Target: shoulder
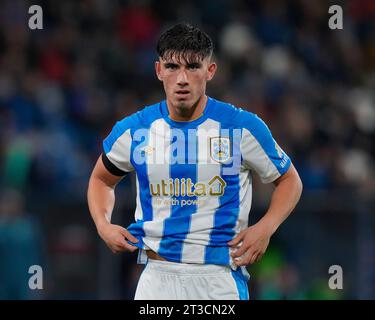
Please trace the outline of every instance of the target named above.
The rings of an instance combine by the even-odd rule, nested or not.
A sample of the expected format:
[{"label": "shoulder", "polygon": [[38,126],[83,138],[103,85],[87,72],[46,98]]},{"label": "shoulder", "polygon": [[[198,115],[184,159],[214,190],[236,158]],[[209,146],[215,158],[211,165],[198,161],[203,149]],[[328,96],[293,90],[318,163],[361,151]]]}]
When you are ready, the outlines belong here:
[{"label": "shoulder", "polygon": [[225,102],[212,98],[210,98],[212,105],[212,110],[210,114],[210,118],[214,119],[212,120],[218,121],[222,123],[230,122],[232,120],[237,117],[241,109],[229,103]]},{"label": "shoulder", "polygon": [[124,137],[124,139],[132,139],[134,134],[138,129],[149,128],[152,122],[160,118],[161,117],[160,108],[160,103],[156,103],[156,104],[145,107],[137,112],[123,118],[117,121],[112,128],[111,132],[108,135],[103,142],[105,151],[108,152],[116,142],[119,138]]},{"label": "shoulder", "polygon": [[222,123],[226,123],[238,128],[245,129],[250,131],[263,129],[268,128],[264,121],[256,114],[243,109],[232,104],[221,101],[212,98],[213,102],[213,107],[212,118]]},{"label": "shoulder", "polygon": [[159,102],[152,105],[146,106],[140,110],[118,121],[115,125],[123,132],[124,132],[130,129],[132,132],[137,129],[144,128],[148,128],[151,124],[153,122],[158,119],[162,117],[160,110],[160,102]]}]

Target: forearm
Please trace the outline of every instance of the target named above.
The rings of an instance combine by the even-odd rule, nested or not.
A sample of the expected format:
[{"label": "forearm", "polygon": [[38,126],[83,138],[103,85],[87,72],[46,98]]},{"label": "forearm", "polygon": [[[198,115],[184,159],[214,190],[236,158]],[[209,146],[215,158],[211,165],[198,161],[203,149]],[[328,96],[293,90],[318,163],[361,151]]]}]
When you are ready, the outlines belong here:
[{"label": "forearm", "polygon": [[99,179],[95,177],[90,177],[89,185],[87,194],[89,210],[93,220],[98,230],[103,224],[110,223],[111,217],[115,202],[115,198],[114,187],[109,186]]},{"label": "forearm", "polygon": [[273,234],[282,223],[290,214],[297,204],[300,198],[302,191],[302,184],[297,172],[293,166],[288,173],[284,176],[279,178],[280,180],[275,183],[276,186],[273,192],[269,208],[266,213],[260,221],[268,230],[271,235]]}]

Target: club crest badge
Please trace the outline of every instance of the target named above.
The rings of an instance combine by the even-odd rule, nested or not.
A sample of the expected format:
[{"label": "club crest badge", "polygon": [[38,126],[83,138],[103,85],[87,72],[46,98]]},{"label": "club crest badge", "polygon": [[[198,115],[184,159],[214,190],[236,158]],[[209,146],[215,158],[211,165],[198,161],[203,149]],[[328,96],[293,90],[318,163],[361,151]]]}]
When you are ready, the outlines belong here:
[{"label": "club crest badge", "polygon": [[229,137],[211,137],[210,140],[210,152],[211,158],[215,161],[220,163],[224,163],[231,159],[231,142]]}]

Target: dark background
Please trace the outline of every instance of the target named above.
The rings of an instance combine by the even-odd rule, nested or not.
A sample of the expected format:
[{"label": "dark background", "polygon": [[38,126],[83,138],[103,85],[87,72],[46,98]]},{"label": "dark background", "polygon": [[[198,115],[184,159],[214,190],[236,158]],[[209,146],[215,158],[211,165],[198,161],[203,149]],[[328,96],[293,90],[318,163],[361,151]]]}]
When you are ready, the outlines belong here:
[{"label": "dark background", "polygon": [[[162,86],[154,74],[155,44],[161,31],[177,22],[185,21],[198,25],[213,38],[218,72],[208,87],[208,94],[258,114],[269,126],[275,138],[292,159],[303,181],[304,191],[299,205],[273,237],[269,248],[261,263],[250,266],[250,299],[375,299],[375,201],[374,168],[375,146],[375,2],[370,0],[346,1],[227,1],[223,0],[191,1],[116,1],[96,0],[74,1],[42,1],[0,0],[0,299],[131,299],[142,267],[136,265],[136,254],[113,255],[99,239],[87,208],[86,194],[89,175],[101,151],[101,143],[116,121],[164,98]],[[126,226],[132,222],[135,202],[135,177],[131,174],[118,187],[113,222]],[[250,215],[250,224],[255,223],[267,210],[272,189],[255,178],[253,205]],[[330,4],[340,4],[344,12],[344,30],[331,30],[328,26]],[[28,7],[37,3],[43,7],[43,30],[29,30]],[[344,290],[331,290],[328,286],[330,265],[341,265],[344,276]],[[28,268],[35,264],[43,267],[43,290],[30,291]]]}]

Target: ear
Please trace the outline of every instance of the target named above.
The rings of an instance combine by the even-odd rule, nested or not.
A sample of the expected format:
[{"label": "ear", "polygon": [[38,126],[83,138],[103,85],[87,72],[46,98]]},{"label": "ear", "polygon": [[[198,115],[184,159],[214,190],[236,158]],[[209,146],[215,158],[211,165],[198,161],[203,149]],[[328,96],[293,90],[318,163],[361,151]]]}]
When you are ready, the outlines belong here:
[{"label": "ear", "polygon": [[217,69],[217,67],[216,63],[212,62],[213,63],[210,63],[208,67],[207,72],[206,80],[209,81],[213,78]]},{"label": "ear", "polygon": [[159,61],[156,61],[155,64],[155,70],[157,77],[160,81],[164,81],[163,80],[161,73],[161,65]]}]

